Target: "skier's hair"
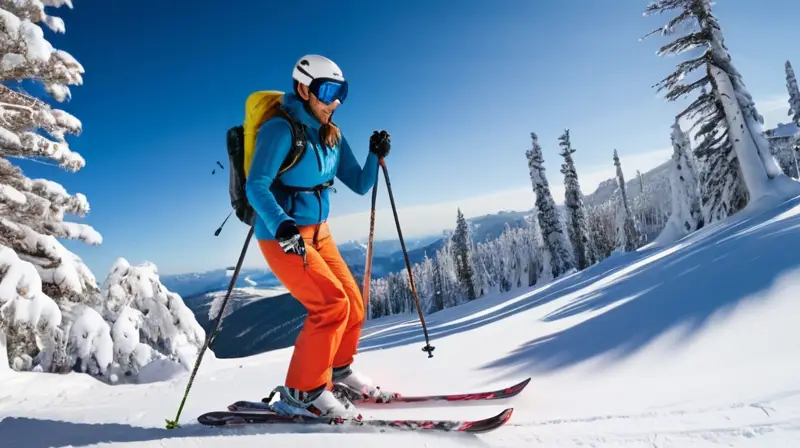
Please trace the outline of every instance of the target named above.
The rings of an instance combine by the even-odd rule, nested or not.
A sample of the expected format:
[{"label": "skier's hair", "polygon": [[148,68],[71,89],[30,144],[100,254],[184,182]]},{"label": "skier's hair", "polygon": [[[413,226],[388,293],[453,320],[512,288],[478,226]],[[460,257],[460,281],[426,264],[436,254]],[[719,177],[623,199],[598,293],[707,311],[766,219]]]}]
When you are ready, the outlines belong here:
[{"label": "skier's hair", "polygon": [[[334,124],[332,120],[330,122],[321,125],[319,133],[319,138],[327,147],[332,148],[340,144],[342,137],[340,128]],[[295,80],[293,82],[293,88],[295,93],[301,101],[303,101],[308,111],[311,112],[308,101],[303,99],[299,92],[299,82]]]}]

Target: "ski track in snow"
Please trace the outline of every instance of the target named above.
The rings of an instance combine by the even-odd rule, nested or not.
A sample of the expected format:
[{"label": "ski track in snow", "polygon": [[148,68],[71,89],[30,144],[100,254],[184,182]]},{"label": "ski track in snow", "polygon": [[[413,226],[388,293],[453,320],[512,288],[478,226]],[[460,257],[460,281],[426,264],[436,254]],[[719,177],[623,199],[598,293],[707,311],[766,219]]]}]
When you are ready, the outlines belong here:
[{"label": "ski track in snow", "polygon": [[221,408],[238,399],[260,399],[283,381],[291,348],[240,359],[217,359],[207,352],[180,419],[181,429],[164,430],[165,418],[173,419],[189,376],[150,371],[148,383],[109,386],[81,374],[14,373],[0,367],[0,446],[38,448],[57,446],[84,447],[304,447],[578,447],[800,447],[800,300],[800,198],[767,211],[747,210],[725,222],[709,226],[668,247],[650,245],[633,254],[618,254],[593,267],[537,288],[525,288],[482,299],[426,316],[435,356],[428,360],[416,313],[367,322],[355,366],[388,387],[410,394],[477,392],[507,386],[529,376],[534,378],[523,393],[508,401],[385,407],[361,406],[364,417],[395,418],[467,419],[486,417],[508,407],[516,408],[508,425],[488,434],[427,434],[369,428],[281,425],[223,429],[202,427],[194,419],[201,413]]}]

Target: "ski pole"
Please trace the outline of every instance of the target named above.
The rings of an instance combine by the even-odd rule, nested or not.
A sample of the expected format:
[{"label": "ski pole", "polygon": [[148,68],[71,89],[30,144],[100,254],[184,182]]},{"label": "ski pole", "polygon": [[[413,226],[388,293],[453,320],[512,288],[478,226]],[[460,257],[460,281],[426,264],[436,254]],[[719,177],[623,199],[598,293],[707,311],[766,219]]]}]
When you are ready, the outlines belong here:
[{"label": "ski pole", "polygon": [[245,240],[243,247],[233,274],[224,299],[217,316],[213,330],[209,335],[199,353],[192,372],[189,379],[184,395],[178,409],[177,414],[174,420],[166,419],[166,429],[173,429],[179,427],[178,421],[198,369],[206,349],[210,347],[219,330],[225,307],[229,299],[241,268],[246,254],[247,249],[254,232],[254,226],[252,224]]},{"label": "ski pole", "polygon": [[370,226],[366,258],[362,297],[364,304],[365,316],[368,316],[371,275],[371,269],[372,265],[375,222],[376,211],[377,191],[380,171],[376,171],[376,176],[372,191],[370,221]]},{"label": "ski pole", "polygon": [[401,246],[403,252],[408,273],[411,290],[415,301],[420,321],[422,326],[426,344],[421,350],[428,353],[428,359],[433,357],[432,351],[436,348],[430,345],[429,338],[425,321],[423,315],[413,279],[412,269],[402,234],[401,228],[394,199],[389,178],[388,169],[384,160],[380,158],[379,162],[382,168],[384,175],[395,221]]}]

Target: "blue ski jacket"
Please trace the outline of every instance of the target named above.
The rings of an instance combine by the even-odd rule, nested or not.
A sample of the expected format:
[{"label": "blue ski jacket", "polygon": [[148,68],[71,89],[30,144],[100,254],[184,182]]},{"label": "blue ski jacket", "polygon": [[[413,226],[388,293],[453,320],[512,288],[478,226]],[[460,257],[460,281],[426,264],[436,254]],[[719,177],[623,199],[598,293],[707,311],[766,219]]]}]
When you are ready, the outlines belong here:
[{"label": "blue ski jacket", "polygon": [[[267,121],[260,127],[256,139],[252,163],[250,167],[245,186],[247,199],[256,212],[254,234],[257,239],[272,240],[279,225],[286,220],[293,220],[297,226],[318,224],[327,220],[330,211],[329,188],[318,192],[308,191],[290,192],[275,182],[278,171],[293,142],[290,125],[285,119],[275,118]],[[379,166],[377,156],[370,151],[362,169],[343,134],[340,146],[325,149],[319,140],[320,123],[306,111],[301,98],[289,91],[283,96],[281,108],[295,120],[306,126],[307,150],[294,166],[280,175],[280,183],[292,187],[310,188],[338,178],[343,184],[359,195],[365,195],[374,184]]]}]

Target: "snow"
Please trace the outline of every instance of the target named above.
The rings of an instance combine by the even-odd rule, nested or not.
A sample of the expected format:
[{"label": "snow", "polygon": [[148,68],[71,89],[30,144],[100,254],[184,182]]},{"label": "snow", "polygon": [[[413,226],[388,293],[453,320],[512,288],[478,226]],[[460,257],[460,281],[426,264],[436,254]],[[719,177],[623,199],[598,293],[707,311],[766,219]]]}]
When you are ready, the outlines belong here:
[{"label": "snow", "polygon": [[0,201],[10,201],[15,202],[19,204],[25,204],[27,200],[24,194],[20,192],[16,189],[9,185],[4,184],[0,184]]},{"label": "snow", "polygon": [[[18,136],[4,127],[0,125],[0,143],[5,146],[10,146],[12,147],[21,146],[21,142]],[[0,112],[2,112],[1,108]]]},{"label": "snow", "polygon": [[195,416],[239,399],[259,399],[283,381],[292,348],[232,360],[205,355],[181,415],[181,429],[164,430],[164,419],[174,417],[188,380],[188,372],[175,369],[174,364],[154,362],[142,369],[148,375],[142,384],[107,385],[86,375],[4,372],[0,402],[0,430],[7,445],[40,448],[52,446],[199,448],[223,446],[262,447],[523,447],[800,447],[800,327],[795,323],[800,309],[800,261],[792,249],[800,246],[800,197],[763,212],[751,208],[705,227],[668,246],[618,254],[591,267],[536,288],[522,288],[448,308],[426,317],[435,355],[433,359],[421,351],[423,337],[414,312],[367,322],[355,366],[388,388],[408,393],[467,392],[501,387],[531,376],[532,382],[523,394],[509,401],[461,406],[446,404],[397,408],[360,407],[365,417],[398,418],[475,418],[493,414],[508,406],[516,408],[509,424],[486,435],[448,436],[321,427],[270,426],[220,430],[196,425]]},{"label": "snow", "polygon": [[51,328],[57,327],[61,321],[61,313],[54,301],[42,292],[42,282],[33,264],[20,259],[14,251],[6,246],[0,245],[0,295],[0,323],[5,322],[12,325],[26,323],[34,327]]},{"label": "snow", "polygon": [[81,371],[88,370],[87,364],[90,360],[96,362],[100,373],[105,373],[113,360],[114,345],[108,325],[97,311],[82,304],[79,316],[71,325],[69,336],[71,345],[75,351],[75,356],[81,360]]}]

